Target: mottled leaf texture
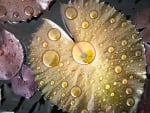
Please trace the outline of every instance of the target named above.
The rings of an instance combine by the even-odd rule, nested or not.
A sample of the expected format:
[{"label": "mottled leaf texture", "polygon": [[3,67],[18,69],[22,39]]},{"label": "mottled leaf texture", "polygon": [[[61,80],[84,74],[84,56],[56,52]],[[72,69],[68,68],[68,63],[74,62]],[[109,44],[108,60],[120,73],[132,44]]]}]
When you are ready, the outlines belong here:
[{"label": "mottled leaf texture", "polygon": [[21,21],[25,21],[31,19],[33,17],[37,17],[40,13],[41,15],[42,10],[46,10],[48,7],[50,3],[52,3],[53,0],[0,0],[0,19],[4,21],[15,22]]},{"label": "mottled leaf texture", "polygon": [[23,62],[24,55],[23,54],[23,49],[21,44],[17,38],[16,40],[16,37],[11,33],[5,30],[0,30],[0,80],[6,80],[10,79],[17,74],[17,73],[21,67]]},{"label": "mottled leaf texture", "polygon": [[143,92],[143,88],[146,76],[146,63],[144,46],[142,41],[138,33],[133,25],[119,12],[114,8],[102,2],[91,0],[74,0],[67,4],[62,4],[61,9],[65,24],[70,32],[70,35],[75,39],[74,43],[69,37],[61,28],[50,20],[44,19],[42,24],[33,35],[33,39],[30,48],[30,56],[29,54],[30,65],[33,71],[35,78],[39,85],[39,87],[45,95],[52,103],[56,105],[60,108],[70,113],[133,113],[140,99]]}]

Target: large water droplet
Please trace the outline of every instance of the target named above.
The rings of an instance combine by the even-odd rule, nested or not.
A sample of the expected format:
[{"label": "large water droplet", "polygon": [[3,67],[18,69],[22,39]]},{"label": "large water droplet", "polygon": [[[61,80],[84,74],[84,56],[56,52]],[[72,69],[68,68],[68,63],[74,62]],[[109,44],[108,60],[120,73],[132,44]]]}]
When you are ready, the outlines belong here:
[{"label": "large water droplet", "polygon": [[71,95],[74,97],[79,97],[80,96],[82,92],[80,87],[76,86],[72,87],[71,91]]},{"label": "large water droplet", "polygon": [[66,12],[66,17],[71,20],[75,19],[76,18],[78,14],[76,9],[72,7],[69,7],[67,8],[65,14]]}]

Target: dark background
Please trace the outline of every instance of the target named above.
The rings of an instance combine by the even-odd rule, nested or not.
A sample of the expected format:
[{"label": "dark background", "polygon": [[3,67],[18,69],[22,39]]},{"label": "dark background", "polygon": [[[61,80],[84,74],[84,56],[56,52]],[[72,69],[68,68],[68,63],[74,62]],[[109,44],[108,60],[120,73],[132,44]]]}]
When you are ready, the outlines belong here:
[{"label": "dark background", "polygon": [[[2,102],[0,106],[0,113],[3,111],[13,111],[16,113],[62,113],[62,110],[59,110],[58,111],[57,106],[52,107],[54,106],[48,101],[45,101],[44,97],[43,96],[40,91],[37,91],[35,95],[30,99],[29,100],[22,97],[16,95],[12,92],[11,85],[9,81],[0,81],[0,86],[2,90],[2,96],[3,98]],[[24,22],[17,24],[5,24],[4,28],[15,34],[15,35],[21,42],[23,44],[25,56],[28,54],[28,50],[27,47],[31,40],[31,35],[40,24],[42,18],[46,18],[50,19],[60,26],[67,32],[61,18],[59,6],[59,2],[67,2],[67,0],[56,0],[56,1],[49,10],[44,12],[40,17],[36,18],[33,19],[33,20],[26,23]],[[137,12],[138,12],[146,7],[150,7],[150,0],[101,0],[104,1],[107,3],[109,3],[117,9],[119,10],[126,15],[127,19],[131,19],[132,20]],[[150,90],[149,87],[145,87],[145,91],[148,90]],[[148,112],[143,112],[146,113],[150,113],[150,111],[146,111]],[[27,59],[23,62],[27,63]],[[150,101],[150,100],[146,100],[149,101]]]}]

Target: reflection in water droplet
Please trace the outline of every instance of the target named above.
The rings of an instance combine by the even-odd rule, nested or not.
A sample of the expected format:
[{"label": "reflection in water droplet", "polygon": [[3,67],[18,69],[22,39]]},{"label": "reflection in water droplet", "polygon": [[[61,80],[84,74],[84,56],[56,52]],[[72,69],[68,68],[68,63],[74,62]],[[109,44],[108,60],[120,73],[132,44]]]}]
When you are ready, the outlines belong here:
[{"label": "reflection in water droplet", "polygon": [[27,16],[32,16],[34,12],[34,9],[32,7],[28,6],[27,6],[24,11]]},{"label": "reflection in water droplet", "polygon": [[122,67],[120,66],[116,66],[115,68],[115,72],[119,74],[120,73],[122,72]]},{"label": "reflection in water droplet", "polygon": [[60,60],[59,54],[55,51],[46,51],[43,55],[43,62],[45,66],[49,67],[53,67],[58,65],[59,63],[59,58]]},{"label": "reflection in water droplet", "polygon": [[98,12],[94,10],[90,12],[90,18],[95,19],[98,17]]},{"label": "reflection in water droplet", "polygon": [[48,32],[48,36],[50,40],[52,40],[56,41],[60,39],[61,37],[61,33],[58,29],[54,28],[50,29]]},{"label": "reflection in water droplet", "polygon": [[84,109],[80,112],[83,113],[89,113],[87,109]]},{"label": "reflection in water droplet", "polygon": [[71,91],[71,95],[74,97],[79,97],[80,96],[82,92],[80,87],[76,86],[72,87]]},{"label": "reflection in water droplet", "polygon": [[109,53],[115,52],[113,51],[115,50],[114,47],[109,47],[108,50]]},{"label": "reflection in water droplet", "polygon": [[87,29],[89,26],[89,22],[87,21],[83,21],[82,24],[82,28]]},{"label": "reflection in water droplet", "polygon": [[87,42],[80,42],[76,44],[75,44],[72,51],[72,54],[75,61],[80,64],[90,64],[95,58],[95,53],[96,55],[94,47],[89,43]]},{"label": "reflection in water droplet", "polygon": [[67,88],[68,86],[68,82],[62,82],[62,88]]},{"label": "reflection in water droplet", "polygon": [[69,7],[67,8],[65,14],[66,12],[66,17],[71,20],[75,19],[76,18],[78,14],[76,9],[73,7]]},{"label": "reflection in water droplet", "polygon": [[116,18],[111,18],[110,21],[111,24],[114,24],[116,20],[114,19]]},{"label": "reflection in water droplet", "polygon": [[127,88],[126,90],[126,94],[132,94],[133,93],[133,89],[131,88]]},{"label": "reflection in water droplet", "polygon": [[128,107],[129,106],[131,106],[129,107],[134,106],[135,102],[133,98],[128,98],[126,103]]}]

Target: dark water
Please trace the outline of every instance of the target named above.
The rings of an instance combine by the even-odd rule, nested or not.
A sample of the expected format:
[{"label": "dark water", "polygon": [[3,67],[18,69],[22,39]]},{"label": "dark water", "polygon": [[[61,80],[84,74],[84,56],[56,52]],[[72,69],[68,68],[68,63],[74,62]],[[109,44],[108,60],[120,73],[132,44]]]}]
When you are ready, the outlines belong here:
[{"label": "dark water", "polygon": [[[62,111],[61,110],[57,110],[57,106],[55,106],[53,107],[51,103],[49,101],[45,101],[43,96],[40,91],[37,91],[35,95],[30,99],[28,100],[22,97],[16,96],[12,91],[11,86],[9,81],[0,81],[0,86],[2,90],[2,98],[3,96],[2,102],[0,106],[0,112],[7,111],[13,111],[16,113],[62,113]],[[26,47],[30,42],[31,38],[31,34],[40,23],[42,18],[46,18],[50,19],[59,25],[65,30],[65,28],[60,15],[59,2],[59,0],[57,0],[54,4],[50,9],[50,10],[44,12],[39,18],[35,19],[27,23],[12,24],[8,24],[6,27],[8,30],[15,34],[17,38],[21,41],[24,47],[25,53],[28,54],[28,50]],[[144,8],[149,6],[150,8],[150,0],[101,0],[111,4],[111,5],[115,7],[126,15],[127,19],[131,19],[132,20],[136,13],[143,9]],[[66,2],[68,0],[61,0],[62,2]],[[148,112],[145,113],[150,113],[150,111]],[[28,61],[24,61],[25,63]]]}]

